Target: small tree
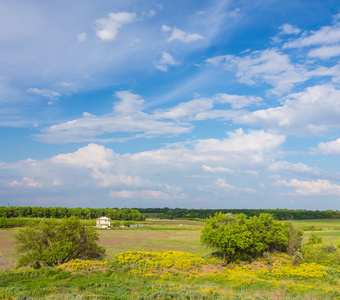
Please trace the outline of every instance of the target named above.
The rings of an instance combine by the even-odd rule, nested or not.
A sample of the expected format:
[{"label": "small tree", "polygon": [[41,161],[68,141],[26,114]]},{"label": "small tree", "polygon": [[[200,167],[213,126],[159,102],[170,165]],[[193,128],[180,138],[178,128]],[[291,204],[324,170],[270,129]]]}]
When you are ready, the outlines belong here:
[{"label": "small tree", "polygon": [[224,214],[220,212],[215,214],[214,217],[209,218],[206,223],[202,231],[201,238],[201,243],[209,247],[217,249],[223,253],[223,265],[225,265],[226,256],[229,256],[241,253],[243,250],[247,249],[250,245],[250,236],[251,234],[248,230],[246,224],[246,216],[243,214],[238,214],[234,215],[230,214]]},{"label": "small tree", "polygon": [[290,223],[282,223],[274,219],[271,214],[261,214],[257,217],[255,216],[248,219],[244,214],[224,214],[220,212],[207,220],[201,235],[201,243],[209,247],[217,249],[223,253],[223,264],[225,264],[226,257],[231,257],[239,255],[257,256],[267,252],[278,251],[287,252],[288,248],[294,246],[295,252],[299,249],[301,241],[300,236]]},{"label": "small tree", "polygon": [[62,264],[74,259],[102,259],[105,253],[105,249],[99,246],[97,242],[99,238],[94,228],[85,227],[75,216],[69,218],[65,218],[60,221],[53,219],[43,219],[37,226],[30,226],[19,231],[15,236],[17,246],[17,250],[20,255],[18,262],[18,267],[28,265],[38,268],[43,265],[48,266],[53,266]]}]

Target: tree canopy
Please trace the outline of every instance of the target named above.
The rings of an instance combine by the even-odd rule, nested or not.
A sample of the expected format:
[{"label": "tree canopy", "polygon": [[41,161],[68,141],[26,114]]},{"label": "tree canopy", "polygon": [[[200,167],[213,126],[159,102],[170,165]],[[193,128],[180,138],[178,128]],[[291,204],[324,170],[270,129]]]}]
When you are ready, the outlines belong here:
[{"label": "tree canopy", "polygon": [[270,252],[275,250],[280,251],[287,252],[291,239],[292,230],[289,222],[282,223],[274,219],[271,214],[261,214],[247,219],[246,215],[242,214],[225,214],[221,212],[209,218],[206,223],[202,231],[201,240],[202,244],[215,249],[223,253],[225,262],[226,256],[230,258],[237,256],[246,255],[256,256],[262,254],[266,251]]},{"label": "tree canopy", "polygon": [[94,228],[86,227],[75,217],[71,217],[60,220],[50,219],[43,219],[38,225],[30,226],[20,230],[15,236],[17,248],[19,255],[18,266],[30,265],[37,268],[44,266],[53,266],[62,264],[74,259],[102,259],[105,253],[105,249],[99,246],[97,242],[99,238]]}]

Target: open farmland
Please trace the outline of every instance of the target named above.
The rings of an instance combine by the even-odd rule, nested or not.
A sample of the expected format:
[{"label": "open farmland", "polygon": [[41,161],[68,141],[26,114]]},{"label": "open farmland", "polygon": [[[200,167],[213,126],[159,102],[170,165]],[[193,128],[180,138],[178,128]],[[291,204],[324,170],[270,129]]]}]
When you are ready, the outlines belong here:
[{"label": "open farmland", "polygon": [[[6,272],[15,267],[17,258],[15,253],[14,236],[18,229],[0,229],[0,259],[7,262],[0,265],[1,270],[0,299],[16,299],[22,297],[58,299],[234,299],[251,299],[255,300],[266,299],[340,299],[340,276],[339,263],[334,256],[323,264],[322,261],[302,263],[297,266],[292,265],[289,257],[285,255],[274,256],[266,260],[260,259],[250,263],[243,262],[231,264],[225,268],[221,268],[221,260],[211,255],[211,250],[201,246],[199,240],[203,222],[176,220],[146,220],[143,227],[135,228],[122,228],[98,230],[101,245],[105,247],[107,251],[105,262],[98,263],[91,261],[76,261],[66,264],[61,268],[49,268],[38,270],[25,269]],[[304,231],[306,241],[311,234],[322,236],[325,243],[340,244],[340,220],[306,220],[294,222],[297,227],[304,229],[314,226],[312,231]]]}]

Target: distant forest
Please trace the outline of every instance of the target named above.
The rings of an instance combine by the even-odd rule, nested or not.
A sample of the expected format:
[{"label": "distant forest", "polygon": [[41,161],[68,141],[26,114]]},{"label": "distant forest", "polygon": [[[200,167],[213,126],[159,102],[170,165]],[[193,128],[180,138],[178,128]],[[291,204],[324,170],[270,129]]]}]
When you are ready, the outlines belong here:
[{"label": "distant forest", "polygon": [[19,207],[10,206],[8,207],[2,206],[0,209],[0,217],[11,218],[21,217],[36,218],[61,218],[75,216],[81,219],[95,219],[102,216],[106,216],[113,220],[129,220],[138,221],[145,220],[148,216],[166,219],[204,219],[214,215],[216,212],[231,213],[235,214],[242,213],[249,217],[256,216],[262,213],[269,213],[279,220],[291,220],[314,219],[335,219],[340,218],[340,211],[328,210],[324,211],[280,209],[202,209],[164,208],[125,208],[121,209],[115,208],[80,208],[52,207],[33,207],[27,206]]},{"label": "distant forest", "polygon": [[146,217],[140,213],[137,209],[123,208],[125,209],[109,208],[100,209],[96,208],[77,208],[55,207],[32,207],[28,206],[22,207],[15,207],[11,206],[7,207],[3,206],[0,209],[0,216],[3,216],[7,218],[23,217],[34,218],[62,218],[66,217],[75,216],[81,219],[94,219],[100,217],[105,216],[113,220],[133,220],[135,221],[144,220]]},{"label": "distant forest", "polygon": [[340,211],[336,211],[330,210],[323,211],[315,210],[316,211],[308,210],[302,210],[280,209],[187,209],[177,208],[173,209],[165,207],[166,208],[137,208],[142,214],[149,215],[155,217],[169,219],[204,219],[214,215],[216,212],[231,213],[235,214],[242,213],[248,216],[248,217],[257,216],[262,213],[269,213],[273,215],[276,219],[281,220],[290,220],[313,219],[333,219],[340,218]]}]

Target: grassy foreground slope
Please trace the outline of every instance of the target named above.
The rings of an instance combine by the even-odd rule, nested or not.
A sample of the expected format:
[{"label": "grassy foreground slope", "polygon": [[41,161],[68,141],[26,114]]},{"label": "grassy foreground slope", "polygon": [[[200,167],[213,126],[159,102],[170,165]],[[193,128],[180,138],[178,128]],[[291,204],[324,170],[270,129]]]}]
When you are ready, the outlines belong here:
[{"label": "grassy foreground slope", "polygon": [[[15,229],[0,230],[0,259],[7,262],[0,265],[0,299],[203,299],[340,299],[340,259],[339,252],[328,252],[323,250],[323,245],[312,245],[309,253],[318,253],[318,256],[306,255],[307,261],[294,266],[290,257],[283,255],[270,255],[250,263],[241,262],[231,264],[222,269],[220,259],[211,255],[211,251],[201,246],[199,242],[203,222],[153,220],[148,222],[141,228],[99,230],[101,244],[107,248],[107,255],[105,262],[87,261],[74,261],[59,267],[36,270],[26,269],[7,271],[15,266],[16,257],[14,253],[13,236]],[[314,224],[313,231],[305,231],[306,236],[313,234],[323,236],[325,242],[331,241],[335,244],[340,244],[340,221],[330,220],[297,221],[295,224],[302,229],[307,229]]]}]

